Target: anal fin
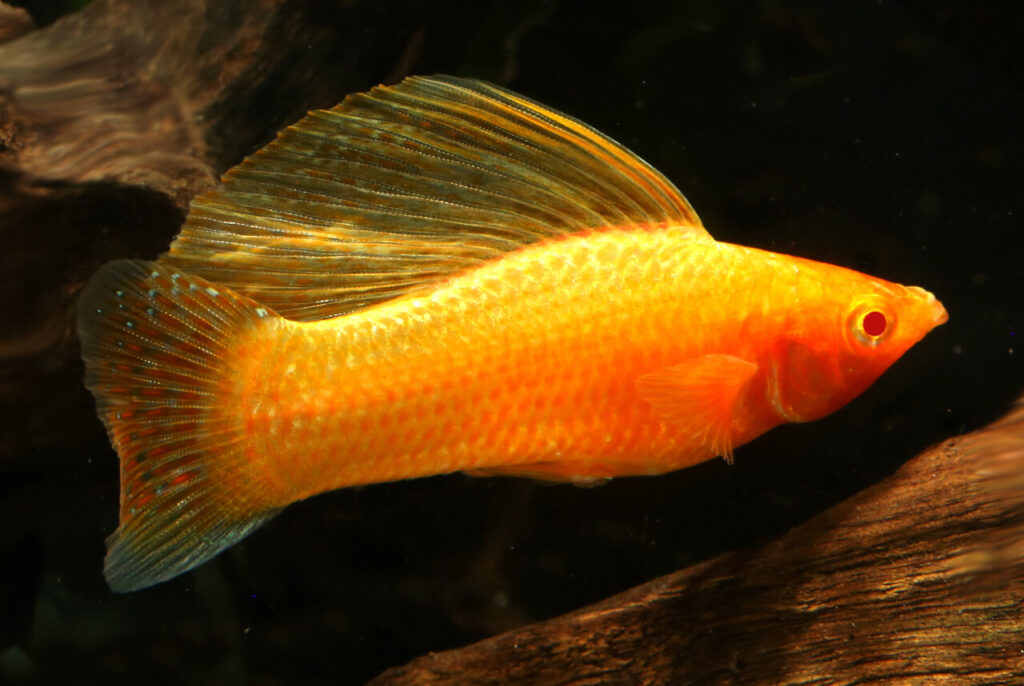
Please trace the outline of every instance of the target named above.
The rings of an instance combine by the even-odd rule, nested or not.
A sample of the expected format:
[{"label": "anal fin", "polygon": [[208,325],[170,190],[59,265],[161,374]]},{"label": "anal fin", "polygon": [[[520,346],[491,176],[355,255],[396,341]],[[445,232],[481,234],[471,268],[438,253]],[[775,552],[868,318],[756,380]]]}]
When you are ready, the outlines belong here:
[{"label": "anal fin", "polygon": [[597,473],[586,473],[591,470],[587,464],[579,461],[560,461],[558,462],[539,462],[508,465],[463,471],[467,475],[477,477],[509,476],[530,478],[538,480],[561,483],[571,483],[577,486],[586,487],[598,486],[605,483],[617,474],[609,473],[602,469]]}]

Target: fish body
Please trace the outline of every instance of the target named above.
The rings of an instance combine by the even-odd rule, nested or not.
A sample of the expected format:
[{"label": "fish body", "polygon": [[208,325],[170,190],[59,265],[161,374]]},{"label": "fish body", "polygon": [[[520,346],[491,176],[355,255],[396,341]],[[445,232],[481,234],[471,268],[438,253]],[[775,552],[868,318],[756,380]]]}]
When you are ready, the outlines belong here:
[{"label": "fish body", "polygon": [[[475,82],[423,79],[342,105],[343,123],[312,120],[243,165],[222,191],[199,202],[171,252],[156,263],[121,261],[107,266],[90,282],[80,301],[79,326],[89,385],[122,463],[121,525],[109,542],[106,575],[115,591],[143,587],[190,569],[247,534],[289,503],[330,489],[465,470],[475,474],[510,474],[587,483],[617,476],[665,473],[720,455],[731,461],[734,448],[782,423],[815,420],[850,401],[947,314],[931,294],[828,264],[715,241],[669,183],[619,146],[578,122],[514,94]],[[347,160],[336,172],[319,176],[325,151]],[[563,145],[562,156],[581,155],[579,166],[537,156]],[[319,272],[308,265],[336,257],[347,270]],[[315,180],[282,184],[300,164]],[[529,194],[549,194],[551,204],[534,211]]]},{"label": "fish body", "polygon": [[464,470],[487,470],[580,479],[667,472],[714,457],[718,446],[698,438],[707,425],[692,426],[663,417],[644,395],[640,380],[668,374],[674,367],[710,354],[731,356],[754,367],[725,368],[699,388],[677,390],[696,394],[695,402],[714,404],[739,378],[752,373],[739,394],[714,422],[728,425],[727,444],[740,445],[782,422],[809,419],[826,414],[859,390],[824,383],[811,407],[783,408],[773,401],[781,391],[771,385],[786,375],[785,319],[779,316],[789,302],[803,301],[811,306],[852,276],[847,270],[707,240],[681,228],[643,231],[608,231],[529,248],[467,273],[426,295],[403,299],[344,317],[305,323],[279,319],[249,332],[244,354],[233,357],[232,371],[238,377],[227,404],[253,441],[252,453],[282,486],[277,506],[333,488]]}]

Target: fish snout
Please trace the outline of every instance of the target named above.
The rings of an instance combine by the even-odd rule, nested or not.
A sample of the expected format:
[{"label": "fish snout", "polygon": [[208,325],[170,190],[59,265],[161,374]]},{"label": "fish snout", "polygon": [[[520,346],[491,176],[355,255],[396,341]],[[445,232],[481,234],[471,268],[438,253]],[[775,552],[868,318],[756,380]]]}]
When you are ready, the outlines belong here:
[{"label": "fish snout", "polygon": [[922,288],[915,286],[911,286],[906,289],[913,297],[921,302],[925,317],[930,318],[930,329],[943,324],[948,320],[948,313],[940,301],[938,301],[932,293]]}]

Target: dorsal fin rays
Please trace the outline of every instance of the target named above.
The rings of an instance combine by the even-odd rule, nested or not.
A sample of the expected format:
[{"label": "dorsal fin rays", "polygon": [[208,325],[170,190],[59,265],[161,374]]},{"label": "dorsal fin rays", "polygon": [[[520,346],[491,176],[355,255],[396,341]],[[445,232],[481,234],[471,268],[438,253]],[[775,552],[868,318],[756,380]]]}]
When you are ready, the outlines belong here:
[{"label": "dorsal fin rays", "polygon": [[[615,169],[653,198],[656,189],[647,179],[658,179],[657,189],[663,199],[674,205],[681,195],[671,184],[657,173],[636,174],[632,171],[639,161],[635,155],[582,122],[506,90],[480,82],[471,82],[472,89],[461,83],[444,82],[448,89],[474,97],[486,92],[491,98],[472,97],[459,111],[470,124],[470,133],[486,132],[495,140],[504,140],[521,147],[520,152],[532,150],[543,158],[564,161],[559,153],[570,151],[590,155],[592,162],[585,165],[568,165],[563,173],[588,179],[601,185],[602,190],[615,194],[625,207],[632,205],[635,212],[621,212],[622,224],[632,221],[646,210],[635,203],[635,199],[622,192],[627,186],[620,184],[608,184],[605,178],[587,173],[596,164]],[[393,98],[402,98],[405,103],[415,103],[425,113],[438,112],[434,107],[436,100],[424,98],[417,92],[405,92],[394,89],[388,93]],[[696,214],[684,199],[684,206],[675,208],[693,215],[688,223],[700,225]],[[519,154],[516,161],[518,166],[525,166],[526,155]],[[643,172],[654,172],[641,162]],[[495,117],[500,121],[500,127],[494,124]],[[427,83],[432,79],[416,79]],[[544,166],[534,166],[539,172]],[[600,195],[590,194],[597,200]],[[579,186],[580,191],[588,190]]]},{"label": "dorsal fin rays", "polygon": [[[543,173],[545,161],[566,162],[565,177],[574,176],[577,198],[573,199],[576,207],[586,210],[590,209],[590,203],[605,204],[605,214],[593,212],[593,221],[606,221],[610,218],[614,223],[625,223],[642,210],[615,185],[603,184],[602,190],[610,191],[626,207],[619,207],[603,200],[596,190],[584,185],[581,181],[600,184],[600,180],[587,172],[587,167],[572,166],[565,158],[566,153],[590,153],[596,158],[593,147],[582,146],[579,137],[552,136],[550,129],[541,128],[544,119],[526,119],[528,111],[514,110],[508,105],[485,112],[475,102],[464,106],[459,112],[472,127],[463,133],[463,141],[476,143],[486,154],[494,157],[498,165],[489,170],[508,182],[514,181],[536,187],[547,200],[557,200],[560,196],[550,188],[523,174],[522,170],[528,170],[539,176]],[[421,104],[428,116],[438,112],[431,107],[432,102],[407,93],[394,93],[405,97],[407,102]],[[503,158],[509,145],[517,146],[517,155],[513,162],[516,173],[506,173],[510,163]],[[610,208],[621,221],[613,221],[614,214],[607,213]],[[487,105],[498,104],[495,100],[485,100]],[[444,113],[440,113],[439,123],[443,126]],[[497,127],[493,120],[497,117],[502,125]],[[573,217],[569,221],[580,221],[579,217]],[[610,161],[597,159],[602,164]],[[452,128],[451,133],[460,134]],[[487,169],[481,164],[479,169]]]},{"label": "dorsal fin rays", "polygon": [[[701,227],[699,218],[687,201],[671,183],[657,173],[638,173],[637,157],[621,146],[580,121],[539,104],[522,96],[484,84],[484,88],[501,93],[504,98],[514,104],[517,113],[529,112],[540,120],[557,124],[563,132],[575,134],[574,143],[595,156],[599,161],[613,166],[653,198],[665,201],[668,207],[687,216],[687,223]],[[639,170],[650,172],[655,171],[645,164]]]},{"label": "dorsal fin rays", "polygon": [[183,229],[162,261],[236,290],[290,318],[307,320],[336,316],[415,291],[531,243],[588,230],[629,227],[685,226],[706,235],[694,210],[669,181],[629,151],[582,122],[496,86],[455,77],[412,77],[397,85],[353,95],[332,110],[314,112],[279,135],[278,139],[227,173],[222,187],[195,200]]},{"label": "dorsal fin rays", "polygon": [[[516,178],[478,164],[471,164],[466,160],[449,153],[442,159],[440,154],[434,163],[440,169],[433,169],[429,159],[417,168],[407,171],[396,169],[389,173],[398,183],[387,185],[372,177],[381,171],[367,160],[352,160],[343,158],[333,161],[337,177],[345,180],[336,182],[340,186],[349,186],[352,191],[372,197],[389,196],[404,198],[407,205],[414,207],[417,199],[436,212],[439,201],[464,210],[483,209],[488,216],[507,214],[512,219],[522,221],[525,212],[530,211],[539,216],[548,215],[545,225],[553,221],[569,221],[570,217],[558,217],[549,205],[532,207],[525,202],[521,193],[499,192],[500,184],[516,182]],[[487,185],[472,186],[453,180],[453,167],[463,166],[463,175],[472,172],[495,176]],[[428,213],[407,211],[404,216],[421,222],[425,226],[438,217]],[[547,187],[534,185],[536,193],[544,195],[544,200],[551,202],[559,200]],[[453,192],[463,194],[458,199],[441,197],[437,194],[437,188],[449,186]],[[271,176],[301,178],[299,173],[269,172]],[[475,203],[469,202],[464,195],[469,189],[480,199]],[[248,168],[249,180],[254,180],[261,170]],[[319,163],[321,174],[328,165]],[[385,158],[378,158],[378,165],[386,162]],[[360,171],[369,172],[369,176],[363,178]],[[305,133],[306,129],[297,129],[296,134]],[[402,136],[392,131],[391,135],[397,138]],[[517,211],[511,211],[509,205],[515,207]]]}]

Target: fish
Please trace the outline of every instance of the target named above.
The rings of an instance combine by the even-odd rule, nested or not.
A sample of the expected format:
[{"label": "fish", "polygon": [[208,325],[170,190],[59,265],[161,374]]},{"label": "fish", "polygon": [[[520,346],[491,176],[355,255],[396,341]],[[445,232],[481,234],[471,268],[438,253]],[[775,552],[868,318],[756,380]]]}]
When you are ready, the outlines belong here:
[{"label": "fish", "polygon": [[333,489],[449,473],[518,476],[588,485],[614,477],[664,474],[720,456],[732,463],[735,449],[780,424],[809,421],[828,415],[854,398],[948,315],[934,295],[838,266],[714,240],[684,196],[670,181],[626,148],[579,120],[501,87],[463,77],[417,77],[349,96],[333,109],[312,112],[226,174],[218,188],[196,198],[171,248],[155,261],[119,260],[106,264],[88,281],[78,300],[77,323],[86,380],[120,465],[120,520],[108,540],[103,572],[113,592],[132,591],[177,577],[238,542],[290,504]]}]

